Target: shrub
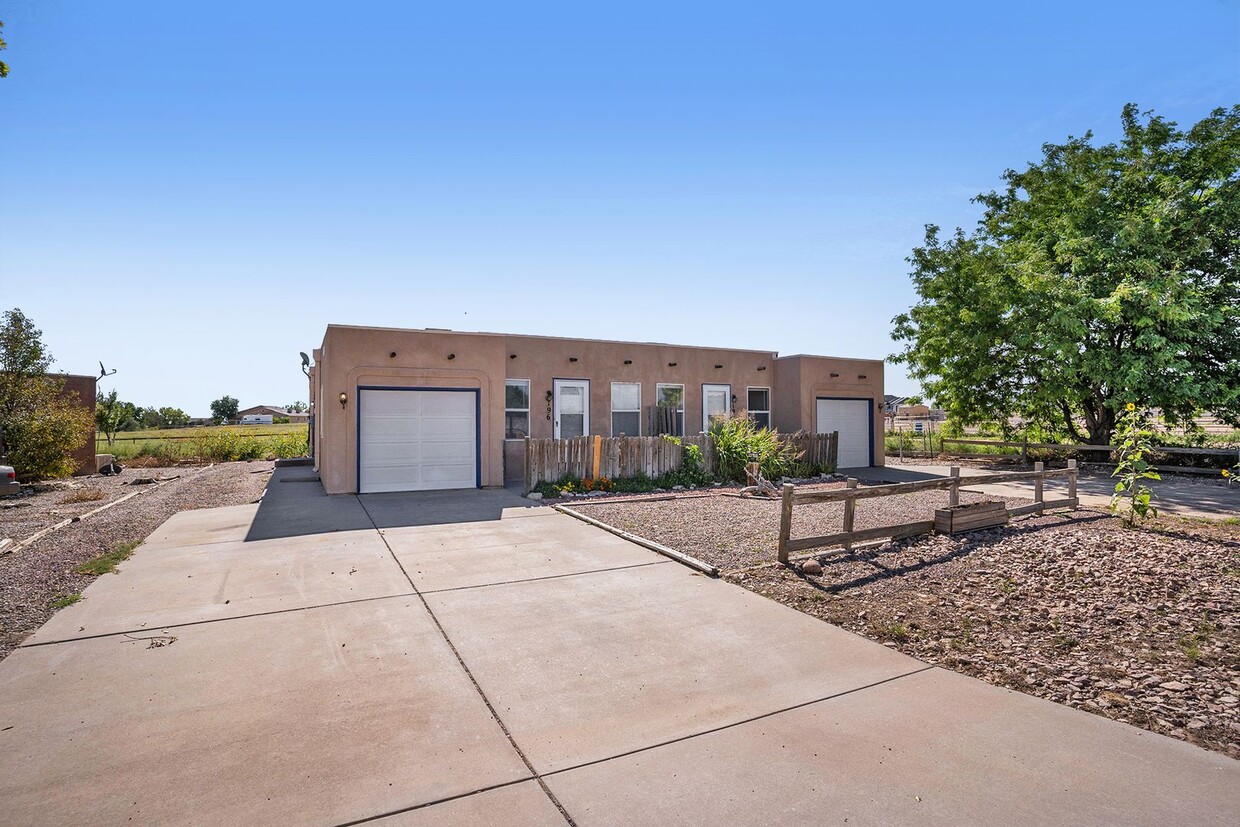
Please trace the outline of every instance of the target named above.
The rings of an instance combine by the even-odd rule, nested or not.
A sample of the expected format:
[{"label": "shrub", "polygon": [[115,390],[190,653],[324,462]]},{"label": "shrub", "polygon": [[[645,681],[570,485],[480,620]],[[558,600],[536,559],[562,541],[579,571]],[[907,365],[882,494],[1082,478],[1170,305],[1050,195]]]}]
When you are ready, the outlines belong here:
[{"label": "shrub", "polygon": [[1110,506],[1112,512],[1123,515],[1128,525],[1133,526],[1136,521],[1158,516],[1158,509],[1150,503],[1154,493],[1142,480],[1159,480],[1160,476],[1155,468],[1144,459],[1150,452],[1153,435],[1146,413],[1138,410],[1135,404],[1130,402],[1118,419],[1115,437],[1120,448],[1117,467],[1111,476],[1121,479],[1116,484]]},{"label": "shrub", "polygon": [[662,438],[681,446],[682,451],[680,468],[665,473],[654,480],[655,486],[663,488],[671,488],[678,485],[687,487],[694,485],[705,485],[711,482],[712,478],[705,471],[702,464],[702,452],[700,447],[691,443],[684,443],[680,438],[665,434]]},{"label": "shrub", "polygon": [[729,416],[712,420],[710,432],[713,437],[717,456],[717,470],[722,478],[743,483],[746,479],[746,465],[751,462],[757,462],[762,476],[769,480],[775,480],[788,474],[799,455],[798,451],[790,444],[783,441],[777,431],[760,427],[749,417]]},{"label": "shrub", "polygon": [[270,440],[267,446],[268,453],[275,458],[285,459],[306,456],[308,452],[308,438],[307,434],[290,433],[277,436]]}]

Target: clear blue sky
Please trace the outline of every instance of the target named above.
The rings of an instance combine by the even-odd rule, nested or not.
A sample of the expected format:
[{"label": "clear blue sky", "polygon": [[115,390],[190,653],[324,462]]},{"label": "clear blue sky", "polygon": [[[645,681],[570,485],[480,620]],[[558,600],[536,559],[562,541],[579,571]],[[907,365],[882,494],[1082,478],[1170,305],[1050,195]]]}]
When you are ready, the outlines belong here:
[{"label": "clear blue sky", "polygon": [[[998,185],[1001,172],[1038,158],[1040,144],[1090,130],[1110,141],[1128,100],[1189,125],[1215,107],[1240,102],[1240,5],[1234,0],[1166,2],[804,3],[501,3],[136,2],[0,0],[11,75],[0,83],[0,307],[20,307],[40,325],[61,371],[92,372],[100,359],[120,372],[102,384],[140,405],[174,405],[198,416],[226,392],[248,405],[306,398],[297,352],[317,346],[328,322],[665,341],[866,357],[891,354],[890,319],[914,302],[905,259],[928,223],[971,226],[978,212],[968,198]],[[916,392],[899,366],[888,366],[888,392]]]}]

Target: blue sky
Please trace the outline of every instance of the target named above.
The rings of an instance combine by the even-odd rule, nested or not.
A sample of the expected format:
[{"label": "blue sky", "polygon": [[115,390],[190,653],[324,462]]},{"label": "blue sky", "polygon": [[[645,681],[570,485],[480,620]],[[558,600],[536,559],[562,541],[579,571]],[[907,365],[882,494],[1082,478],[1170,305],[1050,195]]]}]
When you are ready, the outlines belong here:
[{"label": "blue sky", "polygon": [[[40,325],[61,371],[92,372],[100,360],[120,371],[102,385],[141,405],[174,405],[198,416],[226,392],[248,405],[306,398],[297,352],[317,346],[328,322],[664,341],[865,357],[890,354],[890,319],[914,302],[905,259],[928,223],[970,226],[978,214],[969,197],[998,185],[1002,171],[1038,159],[1040,144],[1090,130],[1111,141],[1128,100],[1185,124],[1240,101],[1240,3],[1235,1],[933,4],[722,3],[582,4],[219,2],[210,3],[0,0],[11,75],[0,83],[0,307],[20,307]],[[900,366],[888,365],[888,392],[916,392]]]}]

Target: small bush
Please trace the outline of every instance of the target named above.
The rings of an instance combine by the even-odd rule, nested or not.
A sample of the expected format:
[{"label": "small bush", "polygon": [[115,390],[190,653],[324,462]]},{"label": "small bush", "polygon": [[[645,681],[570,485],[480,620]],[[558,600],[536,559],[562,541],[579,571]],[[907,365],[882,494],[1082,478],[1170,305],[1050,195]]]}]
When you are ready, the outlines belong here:
[{"label": "small bush", "polygon": [[95,502],[104,499],[106,495],[101,490],[90,488],[86,488],[70,492],[62,501],[62,503],[69,504],[78,503]]},{"label": "small bush", "polygon": [[776,480],[787,475],[800,455],[794,446],[783,441],[777,431],[760,427],[749,417],[719,417],[712,421],[710,432],[714,439],[717,457],[717,469],[722,478],[739,482],[746,481],[746,464],[757,461],[762,476],[769,480]]},{"label": "small bush", "polygon": [[271,439],[267,446],[268,453],[273,458],[285,459],[306,456],[308,452],[308,438],[306,434],[289,433],[277,436]]}]

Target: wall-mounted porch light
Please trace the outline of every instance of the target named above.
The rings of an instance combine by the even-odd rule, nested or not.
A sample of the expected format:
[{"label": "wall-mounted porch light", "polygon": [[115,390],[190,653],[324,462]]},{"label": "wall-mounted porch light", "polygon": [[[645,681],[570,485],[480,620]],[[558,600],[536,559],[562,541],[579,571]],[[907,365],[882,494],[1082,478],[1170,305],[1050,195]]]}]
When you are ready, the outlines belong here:
[{"label": "wall-mounted porch light", "polygon": [[347,393],[342,391],[339,395],[339,401],[343,409],[346,406],[348,399]]}]

